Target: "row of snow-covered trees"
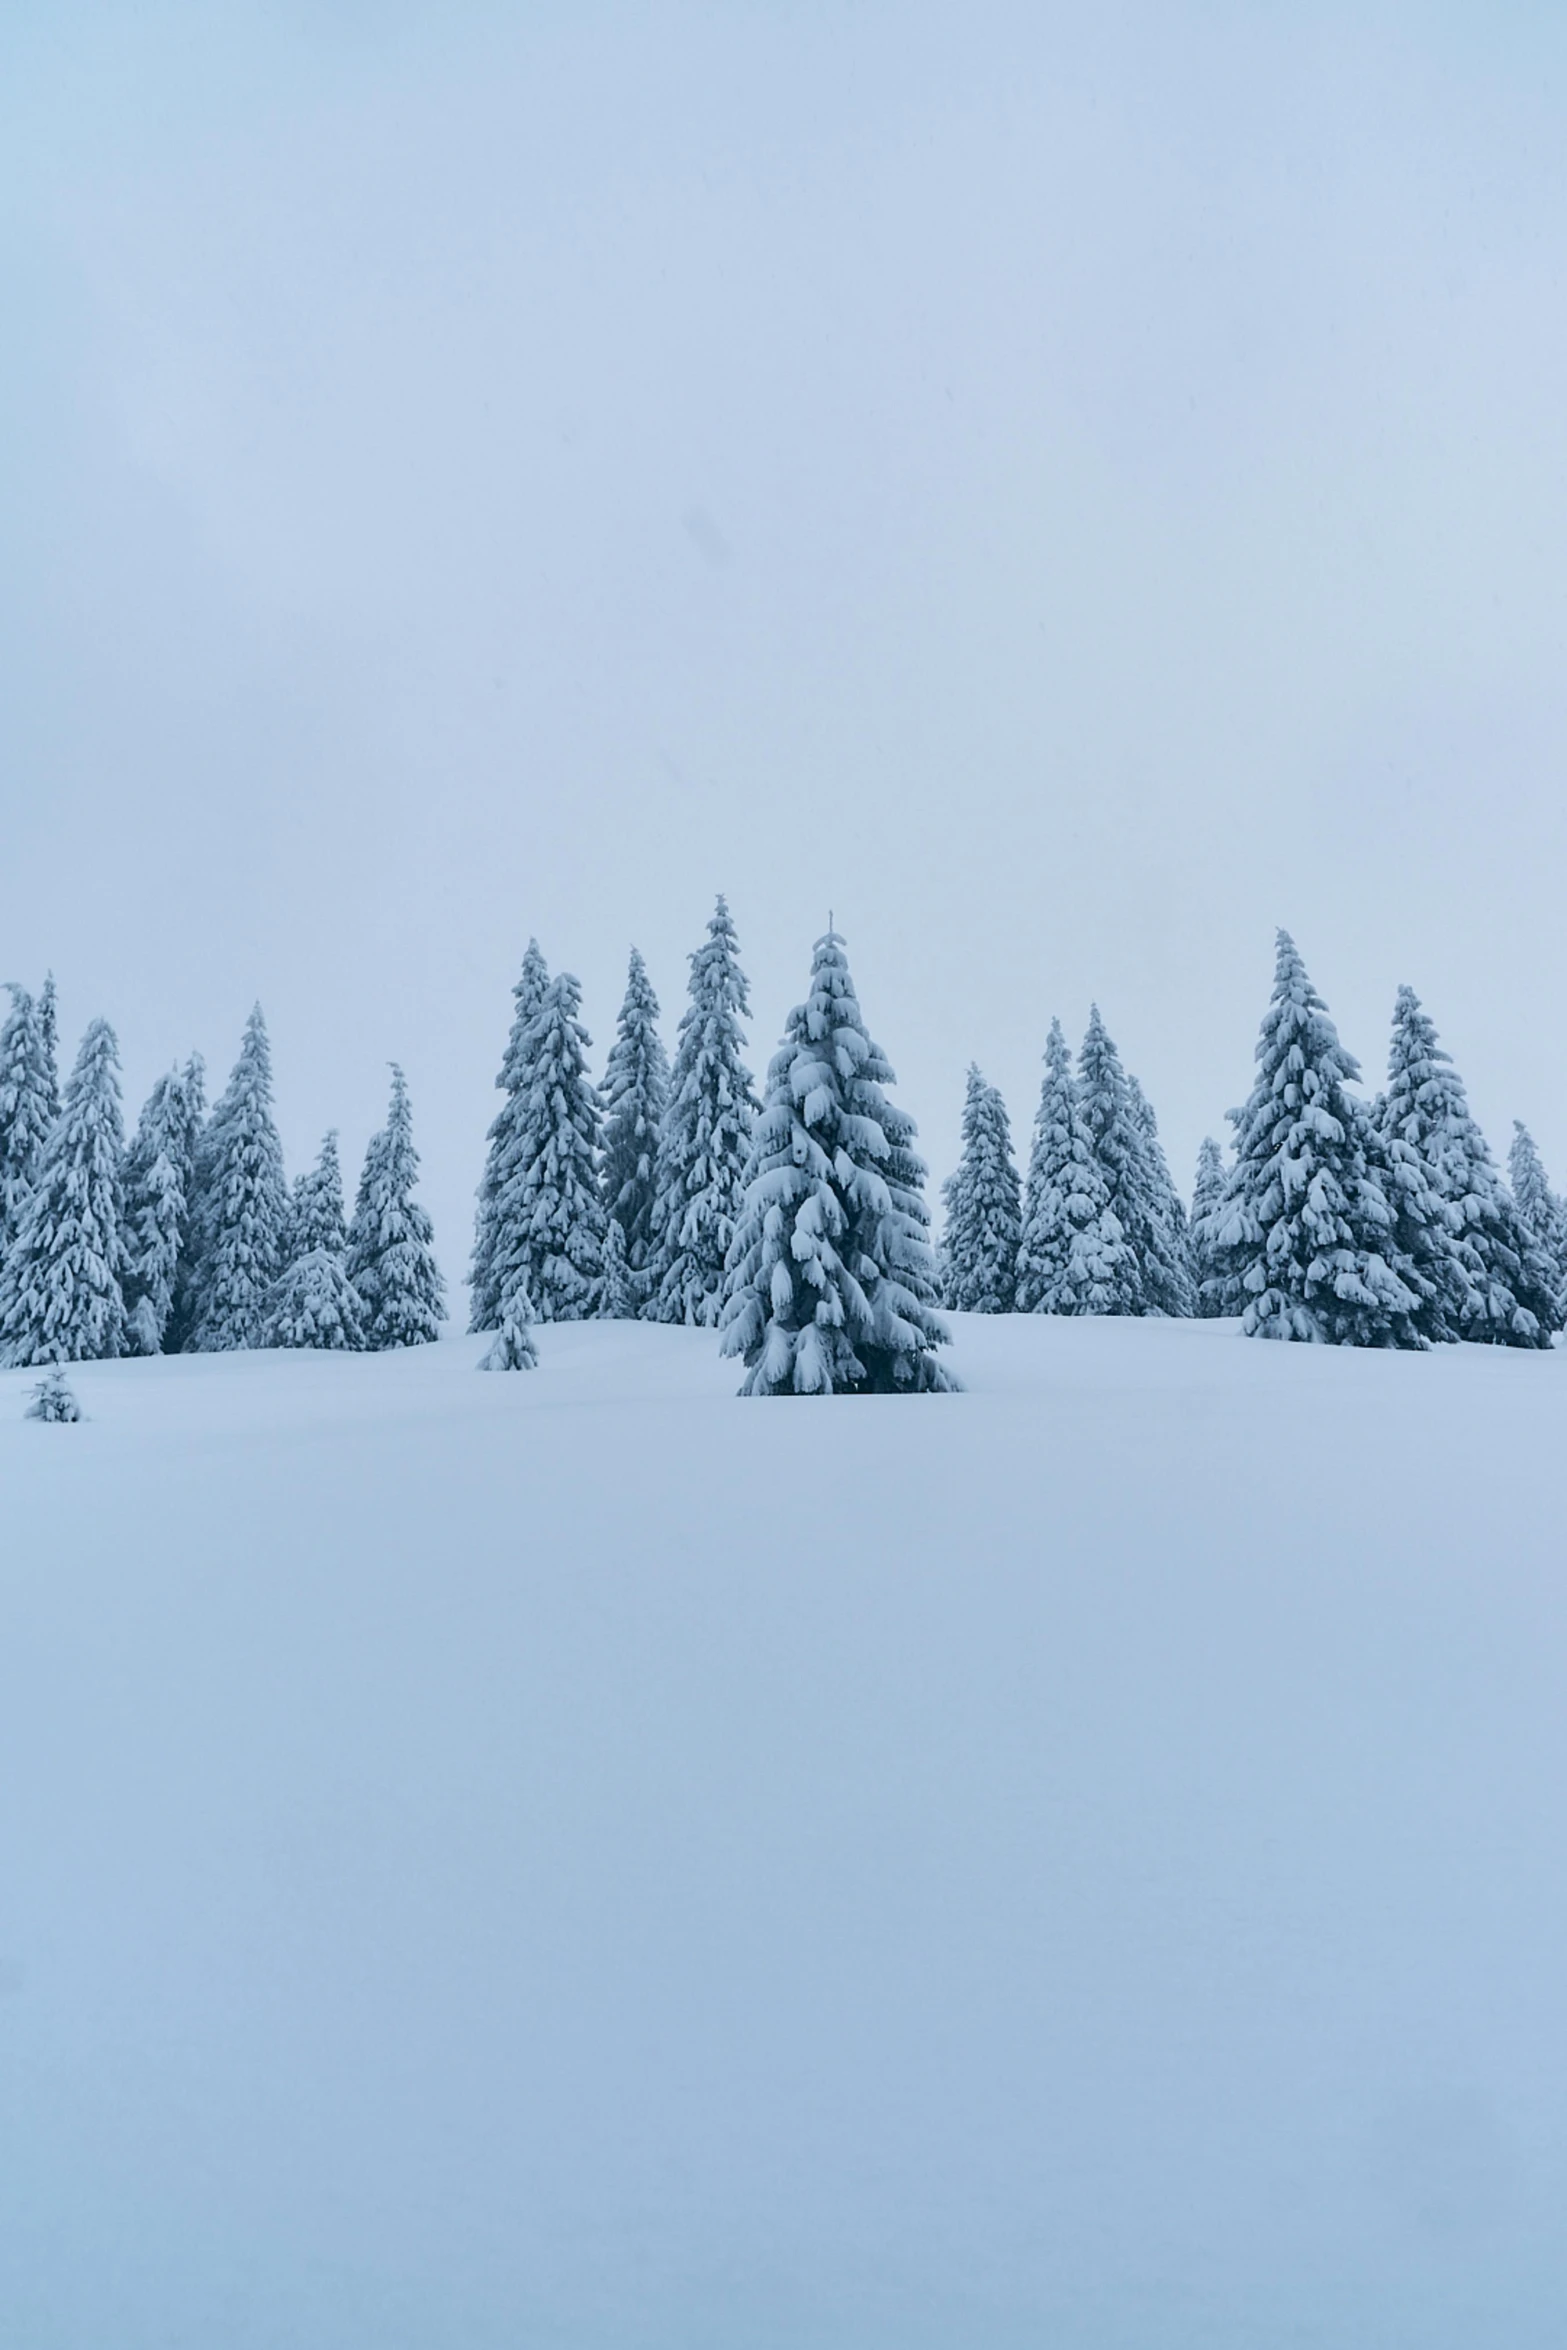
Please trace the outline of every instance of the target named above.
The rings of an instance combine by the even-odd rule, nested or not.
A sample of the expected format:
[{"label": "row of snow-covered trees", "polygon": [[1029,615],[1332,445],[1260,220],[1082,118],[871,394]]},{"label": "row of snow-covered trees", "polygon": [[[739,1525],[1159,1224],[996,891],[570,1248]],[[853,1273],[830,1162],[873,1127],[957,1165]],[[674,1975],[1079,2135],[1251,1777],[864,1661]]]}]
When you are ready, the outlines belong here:
[{"label": "row of snow-covered trees", "polygon": [[1026,1185],[1013,1164],[1005,1103],[975,1068],[969,1072],[961,1163],[943,1189],[948,1214],[942,1254],[945,1301],[954,1308],[986,1312],[1239,1315],[1248,1335],[1408,1348],[1453,1339],[1545,1347],[1567,1314],[1567,1211],[1550,1190],[1531,1136],[1518,1125],[1510,1155],[1511,1190],[1502,1181],[1452,1063],[1413,990],[1397,994],[1386,1090],[1370,1103],[1351,1090],[1360,1077],[1287,934],[1280,933],[1274,994],[1258,1040],[1256,1081],[1245,1107],[1231,1114],[1236,1148],[1229,1168],[1212,1138],[1203,1143],[1189,1219],[1169,1177],[1152,1111],[1094,1012],[1075,1068],[1057,1022],[1051,1029]]},{"label": "row of snow-covered trees", "polygon": [[58,1082],[53,988],[48,983],[37,997],[13,985],[10,1012],[0,1032],[0,1361],[45,1364],[139,1354],[262,1346],[349,1349],[401,1346],[434,1338],[445,1312],[429,1219],[413,1195],[417,1169],[406,1086],[395,1068],[388,1124],[369,1144],[352,1220],[346,1215],[335,1133],[327,1135],[317,1163],[288,1188],[274,1119],[268,1037],[259,1007],[252,1013],[229,1085],[208,1116],[199,1057],[159,1078],[125,1147],[116,1038],[105,1020],[91,1022],[63,1090]]},{"label": "row of snow-covered trees", "polygon": [[602,1089],[589,1076],[577,980],[549,974],[536,942],[530,943],[514,993],[516,1014],[497,1083],[505,1098],[490,1131],[471,1266],[472,1328],[480,1331],[607,1314],[721,1329],[723,1349],[745,1361],[745,1393],[906,1392],[952,1385],[934,1353],[947,1336],[936,1314],[936,1277],[913,1121],[885,1097],[893,1072],[865,1028],[840,938],[831,930],[817,942],[807,1000],[791,1014],[760,1103],[742,1056],[749,999],[730,910],[720,897],[704,943],[690,958],[689,990],[670,1067],[658,1034],[659,1005],[635,949]]}]

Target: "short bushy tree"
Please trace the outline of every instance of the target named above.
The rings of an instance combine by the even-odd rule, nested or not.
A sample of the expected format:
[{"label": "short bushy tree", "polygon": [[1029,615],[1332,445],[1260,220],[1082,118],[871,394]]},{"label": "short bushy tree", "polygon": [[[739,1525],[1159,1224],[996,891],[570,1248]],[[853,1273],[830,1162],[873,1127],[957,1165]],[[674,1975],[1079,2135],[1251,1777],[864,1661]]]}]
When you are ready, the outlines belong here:
[{"label": "short bushy tree", "polygon": [[1237,1121],[1236,1150],[1217,1246],[1221,1278],[1232,1278],[1245,1298],[1243,1329],[1250,1336],[1373,1346],[1421,1346],[1422,1299],[1391,1260],[1395,1214],[1371,1164],[1369,1115],[1348,1089],[1360,1076],[1287,933],[1279,932],[1273,996],[1259,1035],[1255,1086]]},{"label": "short bushy tree", "polygon": [[125,1344],[122,1217],[123,1138],[116,1040],[106,1021],[94,1020],[87,1030],[0,1276],[0,1358],[15,1365],[41,1365],[118,1356]]},{"label": "short bushy tree", "polygon": [[1110,1204],[1108,1184],[1080,1108],[1070,1054],[1059,1020],[1053,1020],[1047,1041],[1044,1074],[1034,1128],[1018,1258],[1016,1299],[1018,1311],[1067,1315],[1126,1313],[1137,1275],[1124,1234]]},{"label": "short bushy tree", "polygon": [[503,1298],[498,1328],[493,1341],[477,1367],[488,1372],[527,1370],[538,1366],[538,1353],[533,1328],[534,1319],[525,1281],[515,1276]]},{"label": "short bushy tree", "polygon": [[346,1272],[358,1298],[365,1346],[375,1351],[433,1342],[445,1317],[444,1286],[433,1248],[433,1228],[428,1213],[414,1196],[420,1163],[413,1141],[410,1103],[402,1069],[394,1063],[387,1124],[368,1144],[347,1241]]},{"label": "short bushy tree", "polygon": [[717,1323],[723,1304],[727,1263],[758,1110],[751,1078],[740,1056],[746,1040],[740,1023],[749,1013],[747,984],[739,963],[737,935],[724,897],[719,896],[704,945],[691,958],[689,1000],[680,1024],[657,1163],[649,1316],[663,1321],[710,1327]]},{"label": "short bushy tree", "polygon": [[772,1064],[730,1256],[729,1290],[722,1314],[722,1349],[747,1364],[741,1394],[908,1393],[948,1389],[955,1384],[935,1352],[948,1337],[935,1311],[935,1268],[923,1195],[924,1167],[912,1148],[915,1122],[885,1098],[894,1072],[866,1032],[840,938],[830,930],[816,945],[808,1000],[792,1012]]},{"label": "short bushy tree", "polygon": [[647,1303],[651,1286],[658,1149],[668,1099],[669,1065],[658,1031],[659,1006],[640,954],[632,948],[626,990],[605,1074],[602,1156],[603,1199],[610,1227],[618,1227],[629,1282],[622,1312],[640,1312]]},{"label": "short bushy tree", "polygon": [[479,1190],[470,1274],[470,1331],[477,1332],[498,1327],[508,1275],[506,1269],[517,1260],[517,1234],[502,1221],[500,1203],[504,1195],[513,1195],[532,1090],[531,1033],[549,985],[548,969],[536,939],[530,939],[513,993],[514,1016],[502,1063],[495,1082],[505,1098],[489,1129],[486,1163]]},{"label": "short bushy tree", "polygon": [[1018,1252],[1021,1236],[1021,1200],[1005,1103],[1000,1093],[986,1082],[977,1066],[971,1066],[967,1077],[960,1164],[942,1188],[946,1214],[941,1260],[943,1300],[953,1310],[994,1314],[1010,1312],[1015,1306]]},{"label": "short bushy tree", "polygon": [[68,1383],[62,1370],[56,1368],[33,1388],[24,1417],[49,1424],[68,1424],[80,1422],[83,1416],[75,1395]]}]

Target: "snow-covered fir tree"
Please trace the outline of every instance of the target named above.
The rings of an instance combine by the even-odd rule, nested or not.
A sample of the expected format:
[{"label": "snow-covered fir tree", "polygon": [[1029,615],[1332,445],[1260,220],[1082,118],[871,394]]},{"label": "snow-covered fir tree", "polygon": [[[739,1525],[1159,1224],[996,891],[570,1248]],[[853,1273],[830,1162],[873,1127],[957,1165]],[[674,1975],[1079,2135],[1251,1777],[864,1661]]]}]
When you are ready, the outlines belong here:
[{"label": "snow-covered fir tree", "polygon": [[0,1358],[16,1366],[116,1357],[124,1348],[122,1201],[123,1145],[117,1046],[112,1028],[96,1019],[87,1030],[0,1276]]},{"label": "snow-covered fir tree", "polygon": [[273,1116],[270,1047],[260,1005],[249,1016],[234,1071],[197,1144],[192,1190],[191,1289],[182,1344],[195,1351],[227,1351],[259,1345],[272,1287],[282,1267],[288,1209],[281,1148]]},{"label": "snow-covered fir tree", "polygon": [[374,1351],[434,1342],[445,1317],[444,1284],[434,1255],[431,1218],[414,1196],[420,1162],[413,1141],[410,1103],[402,1069],[394,1063],[387,1125],[369,1141],[347,1239],[346,1270],[360,1304],[364,1344]]},{"label": "snow-covered fir tree", "polygon": [[669,1065],[658,1031],[659,1006],[639,951],[631,949],[627,985],[603,1084],[602,1188],[609,1224],[619,1227],[630,1282],[628,1312],[639,1312],[648,1301],[654,1245],[653,1211],[656,1194],[659,1142],[668,1099]]},{"label": "snow-covered fir tree", "polygon": [[1236,1120],[1236,1154],[1214,1240],[1219,1278],[1245,1297],[1242,1328],[1250,1336],[1373,1346],[1423,1345],[1423,1299],[1392,1260],[1394,1212],[1370,1162],[1370,1116],[1347,1088],[1360,1077],[1287,932],[1279,931],[1274,990],[1256,1048],[1257,1075],[1251,1095]]},{"label": "snow-covered fir tree", "polygon": [[1018,1257],[1016,1301],[1018,1311],[1067,1315],[1126,1313],[1137,1273],[1124,1234],[1110,1204],[1109,1187],[1080,1108],[1070,1053],[1059,1020],[1053,1020],[1047,1041],[1044,1076],[1034,1127]]},{"label": "snow-covered fir tree", "polygon": [[1567,1303],[1567,1204],[1551,1189],[1537,1147],[1527,1127],[1515,1120],[1513,1140],[1509,1150],[1509,1184],[1518,1215],[1545,1263],[1550,1267],[1559,1320]]},{"label": "snow-covered fir tree", "polygon": [[0,1031],[0,1258],[19,1230],[28,1197],[37,1179],[45,1143],[58,1111],[57,1081],[53,1057],[51,1017],[46,1020],[44,1002],[13,983],[10,987],[11,1009]]},{"label": "snow-covered fir tree", "polygon": [[[1378,1106],[1378,1136],[1393,1165],[1415,1163],[1440,1204],[1447,1239],[1424,1268],[1438,1285],[1444,1336],[1527,1348],[1548,1346],[1557,1323],[1557,1303],[1551,1270],[1501,1182],[1484,1137],[1470,1113],[1463,1083],[1415,992],[1406,986],[1399,989],[1394,1014],[1387,1089]],[[1434,1236],[1441,1227],[1426,1217],[1426,1230]]]},{"label": "snow-covered fir tree", "polygon": [[189,1067],[160,1076],[144,1106],[124,1166],[125,1296],[128,1350],[149,1356],[162,1350],[171,1315],[181,1255],[186,1243],[193,1172],[194,1131],[188,1095]]},{"label": "snow-covered fir tree", "polygon": [[1128,1078],[1095,1004],[1078,1060],[1077,1104],[1106,1183],[1110,1206],[1127,1246],[1116,1287],[1117,1304],[1107,1310],[1128,1314],[1187,1315],[1192,1309],[1183,1235],[1176,1220],[1174,1190],[1146,1101]]},{"label": "snow-covered fir tree", "polygon": [[534,1319],[525,1280],[514,1276],[502,1301],[499,1324],[493,1341],[477,1367],[488,1372],[527,1370],[538,1366],[538,1351],[533,1329]]},{"label": "snow-covered fir tree", "polygon": [[24,1417],[50,1424],[68,1424],[80,1422],[83,1416],[74,1393],[61,1370],[57,1368],[33,1387]]},{"label": "snow-covered fir tree", "polygon": [[704,945],[691,956],[688,1004],[680,1023],[657,1164],[649,1318],[710,1328],[719,1321],[728,1261],[758,1108],[751,1077],[740,1056],[746,1040],[740,1021],[749,1016],[748,987],[738,959],[738,940],[726,901],[719,896]]},{"label": "snow-covered fir tree", "polygon": [[1226,1178],[1220,1145],[1209,1136],[1200,1145],[1188,1235],[1188,1250],[1196,1315],[1205,1318],[1216,1318],[1243,1310],[1244,1298],[1231,1298],[1216,1255],[1218,1224],[1226,1195]]},{"label": "snow-covered fir tree", "polygon": [[502,1230],[498,1203],[513,1181],[519,1161],[532,1079],[529,1038],[549,984],[548,969],[536,939],[530,939],[513,993],[514,1017],[496,1083],[505,1098],[489,1129],[486,1163],[479,1189],[470,1273],[470,1331],[477,1332],[498,1327],[505,1284],[504,1264],[513,1261],[515,1235]]},{"label": "snow-covered fir tree", "polygon": [[894,1072],[865,1029],[840,937],[832,930],[816,943],[809,997],[791,1015],[772,1063],[730,1255],[728,1292],[722,1312],[722,1351],[746,1361],[742,1394],[916,1393],[949,1389],[956,1384],[935,1352],[948,1338],[935,1309],[936,1277],[913,1120],[885,1098]]},{"label": "snow-covered fir tree", "polygon": [[1014,1310],[1021,1225],[1020,1188],[1005,1102],[973,1064],[968,1071],[962,1129],[962,1157],[943,1187],[946,1218],[940,1259],[943,1300],[953,1310],[998,1314]]},{"label": "snow-covered fir tree", "polygon": [[624,1229],[617,1218],[608,1214],[606,1222],[599,1308],[600,1318],[615,1320],[636,1319],[639,1301],[635,1280],[627,1260]]},{"label": "snow-covered fir tree", "polygon": [[336,1130],[325,1135],[317,1163],[297,1177],[291,1194],[285,1265],[270,1294],[262,1330],[262,1343],[269,1347],[356,1351],[365,1345],[363,1311],[346,1266],[347,1230]]},{"label": "snow-covered fir tree", "polygon": [[211,1165],[207,1145],[208,1122],[204,1062],[200,1053],[191,1055],[180,1074],[187,1118],[186,1153],[189,1163],[185,1222],[170,1308],[163,1330],[162,1350],[169,1353],[185,1351],[190,1341],[200,1297],[200,1248],[206,1221],[204,1206],[208,1194]]},{"label": "snow-covered fir tree", "polygon": [[587,1054],[591,1041],[580,1019],[580,986],[574,977],[564,972],[551,981],[523,1044],[531,1073],[526,1092],[520,1096],[513,1159],[495,1208],[496,1230],[493,1270],[502,1298],[516,1278],[524,1280],[536,1318],[544,1322],[591,1318],[600,1309],[605,1222],[599,1183],[598,1155],[601,1115],[598,1093],[588,1073]]}]

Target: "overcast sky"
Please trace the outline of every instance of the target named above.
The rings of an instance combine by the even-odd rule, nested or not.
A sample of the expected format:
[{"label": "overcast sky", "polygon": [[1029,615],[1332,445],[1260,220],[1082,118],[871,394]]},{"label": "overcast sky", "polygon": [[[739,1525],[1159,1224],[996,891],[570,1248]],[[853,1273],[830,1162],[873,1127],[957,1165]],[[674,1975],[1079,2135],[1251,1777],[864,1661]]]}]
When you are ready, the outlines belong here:
[{"label": "overcast sky", "polygon": [[1093,997],[1158,1109],[1178,1179],[1246,1086],[1280,922],[1375,1080],[1398,982],[1424,994],[1500,1151],[1521,1114],[1566,1179],[1567,14],[1497,1],[1461,7],[726,5],[102,7],[10,1],[0,17],[0,541],[0,979],[57,972],[68,1041],[100,1010],[120,1029],[131,1109],[168,1059],[199,1045],[222,1082],[253,998],[267,1008],[291,1166],[339,1123],[351,1163],[382,1109],[387,1058],[405,1061],[444,1261],[459,1274],[515,971],[529,934],[582,980],[600,1066],[635,940],[673,1024],[715,889],[731,897],[753,983],[752,1066],[762,1071],[830,908],[938,1177],[950,1166],[969,1057],[1003,1086],[1024,1144],[1051,1013],[1079,1033]]}]

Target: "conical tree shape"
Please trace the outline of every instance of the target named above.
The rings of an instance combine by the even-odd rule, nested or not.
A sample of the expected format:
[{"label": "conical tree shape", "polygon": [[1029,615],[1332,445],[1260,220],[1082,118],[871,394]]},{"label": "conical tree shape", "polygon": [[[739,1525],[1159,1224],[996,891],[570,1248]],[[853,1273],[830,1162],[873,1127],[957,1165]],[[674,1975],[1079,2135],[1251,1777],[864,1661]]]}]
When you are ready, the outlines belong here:
[{"label": "conical tree shape", "polygon": [[746,1360],[743,1394],[909,1393],[950,1389],[955,1383],[935,1354],[948,1336],[934,1309],[936,1280],[923,1193],[924,1166],[912,1150],[914,1122],[885,1099],[894,1072],[865,1030],[840,938],[831,931],[816,943],[809,1000],[791,1013],[780,1050],[773,1059],[730,1259],[729,1292],[722,1314],[723,1351]]},{"label": "conical tree shape", "polygon": [[270,1293],[281,1267],[288,1206],[281,1147],[273,1118],[270,1050],[260,1005],[250,1014],[235,1069],[197,1147],[195,1181],[198,1226],[193,1253],[196,1293],[188,1346],[197,1351],[224,1351],[259,1345]]},{"label": "conical tree shape", "polygon": [[533,1315],[525,1281],[514,1277],[502,1302],[501,1316],[495,1339],[478,1364],[481,1370],[491,1372],[526,1370],[538,1367],[538,1354],[533,1329]]},{"label": "conical tree shape", "polygon": [[186,1243],[193,1172],[193,1132],[186,1072],[175,1069],[158,1080],[143,1109],[124,1167],[125,1297],[129,1350],[149,1356],[161,1351],[171,1316],[180,1259]]},{"label": "conical tree shape", "polygon": [[391,1096],[387,1124],[368,1144],[348,1238],[345,1270],[359,1300],[365,1346],[376,1351],[433,1342],[445,1317],[444,1286],[433,1250],[433,1228],[427,1212],[414,1196],[420,1162],[412,1138],[411,1112],[403,1071],[393,1063]]},{"label": "conical tree shape", "polygon": [[192,1054],[180,1075],[186,1114],[185,1155],[189,1163],[185,1220],[171,1303],[162,1338],[163,1352],[185,1352],[193,1331],[201,1293],[200,1259],[212,1169],[207,1143],[209,1124],[206,1105],[205,1066],[200,1054]]},{"label": "conical tree shape", "polygon": [[10,985],[11,1009],[0,1031],[0,1261],[20,1229],[28,1198],[36,1183],[46,1142],[59,1109],[50,1035],[41,1003],[14,983]]},{"label": "conical tree shape", "polygon": [[1251,1336],[1348,1344],[1419,1346],[1421,1301],[1389,1261],[1395,1216],[1368,1159],[1369,1116],[1347,1089],[1359,1076],[1287,933],[1280,931],[1273,997],[1258,1038],[1256,1083],[1237,1123],[1236,1152],[1219,1239],[1220,1274],[1235,1279],[1246,1298],[1242,1328]]},{"label": "conical tree shape", "polygon": [[1197,1311],[1190,1266],[1190,1250],[1185,1207],[1172,1179],[1159,1135],[1156,1115],[1134,1074],[1126,1074],[1130,1118],[1142,1141],[1148,1234],[1145,1246],[1145,1285],[1150,1311],[1184,1319]]},{"label": "conical tree shape", "polygon": [[347,1234],[344,1192],[336,1129],[325,1135],[316,1164],[296,1178],[291,1197],[289,1219],[289,1253],[291,1260],[321,1250],[341,1258],[347,1247]]},{"label": "conical tree shape", "polygon": [[727,1260],[745,1180],[757,1105],[750,1075],[740,1056],[746,1040],[740,1021],[749,1015],[747,984],[739,964],[737,938],[725,899],[719,896],[705,945],[691,957],[689,1001],[681,1020],[658,1159],[649,1318],[711,1328],[723,1306]]},{"label": "conical tree shape", "polygon": [[88,1028],[0,1278],[0,1359],[18,1366],[117,1357],[124,1348],[122,1193],[123,1140],[116,1040],[106,1021],[95,1020]]},{"label": "conical tree shape", "polygon": [[586,1319],[597,1313],[601,1294],[605,1221],[598,1181],[599,1099],[586,1067],[590,1039],[579,1018],[580,986],[565,972],[551,982],[524,1044],[533,1076],[520,1103],[515,1156],[507,1184],[497,1203],[497,1247],[494,1266],[503,1297],[518,1277],[525,1283],[536,1317],[543,1322]]},{"label": "conical tree shape", "polygon": [[1451,1243],[1428,1269],[1440,1282],[1445,1331],[1469,1341],[1524,1347],[1548,1347],[1557,1314],[1550,1268],[1536,1247],[1500,1181],[1483,1135],[1470,1114],[1463,1084],[1413,989],[1402,987],[1395,1004],[1387,1090],[1378,1109],[1382,1146],[1396,1165],[1400,1157],[1421,1169],[1438,1201]]},{"label": "conical tree shape", "polygon": [[263,1325],[263,1343],[269,1347],[358,1352],[366,1344],[360,1298],[346,1271],[347,1229],[336,1131],[326,1134],[316,1165],[297,1178],[291,1195],[286,1266],[273,1287]]},{"label": "conical tree shape", "polygon": [[942,1190],[947,1213],[941,1261],[944,1302],[953,1310],[995,1314],[1013,1311],[1021,1227],[1020,1189],[1005,1105],[999,1091],[987,1084],[976,1065],[969,1068],[962,1128],[963,1156]]},{"label": "conical tree shape", "polygon": [[499,1218],[499,1201],[513,1183],[518,1166],[532,1080],[529,1037],[549,984],[548,970],[536,939],[530,939],[514,991],[514,1018],[496,1084],[505,1098],[489,1129],[486,1165],[479,1189],[474,1244],[469,1277],[471,1304],[469,1328],[474,1332],[495,1328],[499,1324],[505,1279],[502,1267],[516,1257],[517,1235],[504,1229]]},{"label": "conical tree shape", "polygon": [[614,1216],[609,1216],[606,1225],[599,1309],[600,1318],[612,1320],[636,1319],[638,1301],[634,1279],[627,1261],[623,1227]]},{"label": "conical tree shape", "polygon": [[1226,1192],[1226,1179],[1220,1145],[1209,1136],[1200,1146],[1189,1228],[1189,1254],[1196,1312],[1201,1318],[1216,1318],[1242,1310],[1243,1300],[1229,1301],[1218,1260],[1217,1240]]},{"label": "conical tree shape", "polygon": [[83,1416],[76,1398],[62,1371],[57,1368],[34,1387],[24,1414],[26,1418],[52,1424],[79,1423]]},{"label": "conical tree shape", "polygon": [[1184,1314],[1191,1309],[1184,1264],[1184,1242],[1172,1224],[1173,1193],[1147,1102],[1126,1075],[1096,1004],[1078,1058],[1077,1105],[1105,1180],[1109,1203],[1127,1247],[1115,1285],[1115,1303],[1103,1310],[1126,1314]]},{"label": "conical tree shape", "polygon": [[1513,1141],[1509,1151],[1509,1182],[1517,1213],[1541,1258],[1550,1269],[1558,1326],[1562,1318],[1567,1289],[1567,1205],[1551,1190],[1542,1161],[1529,1129],[1515,1120]]},{"label": "conical tree shape", "polygon": [[649,1295],[654,1244],[654,1211],[660,1136],[668,1101],[669,1065],[658,1031],[659,1005],[638,951],[631,949],[627,986],[604,1082],[602,1188],[607,1217],[620,1230],[629,1283],[629,1311],[640,1311]]},{"label": "conical tree shape", "polygon": [[1137,1274],[1124,1235],[1110,1204],[1108,1185],[1079,1105],[1070,1054],[1058,1019],[1052,1021],[1045,1054],[1045,1071],[1035,1123],[1018,1261],[1017,1308],[1024,1312],[1070,1315],[1123,1313]]}]

